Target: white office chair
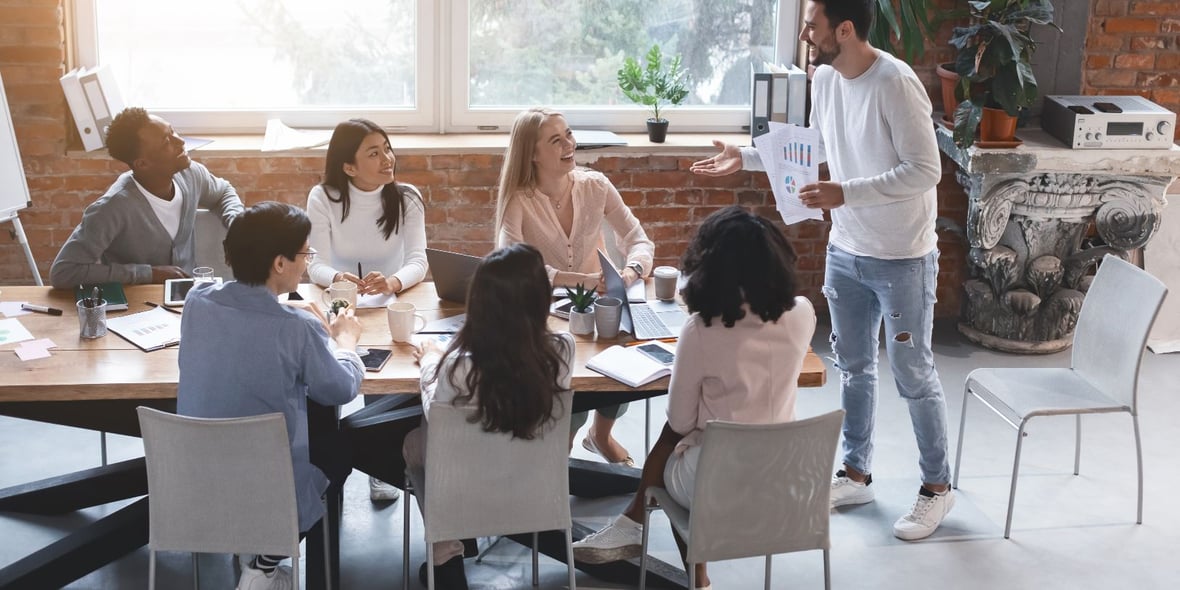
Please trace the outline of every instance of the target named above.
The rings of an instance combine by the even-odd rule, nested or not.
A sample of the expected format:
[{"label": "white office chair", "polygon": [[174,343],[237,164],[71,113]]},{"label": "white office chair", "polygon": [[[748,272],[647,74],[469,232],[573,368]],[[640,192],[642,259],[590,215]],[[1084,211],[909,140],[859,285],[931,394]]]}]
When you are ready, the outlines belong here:
[{"label": "white office chair", "polygon": [[[247,553],[291,556],[295,590],[299,589],[299,529],[292,462],[284,417],[278,413],[234,419],[208,419],[179,416],[145,407],[137,407],[144,446],[149,492],[149,588],[155,588],[156,551],[193,551],[194,587],[199,587],[197,553]],[[324,526],[325,565],[327,561],[328,527]],[[329,568],[325,567],[327,587],[331,587]]]},{"label": "white office chair", "polygon": [[[566,540],[569,589],[576,590],[569,499],[568,460],[568,436],[573,393],[565,392],[554,405],[556,420],[543,435],[531,440],[514,439],[510,434],[484,432],[479,423],[468,423],[469,409],[442,403],[432,404],[428,410],[425,470],[407,470],[407,493],[422,494],[424,536],[427,546],[427,563],[433,563],[433,543],[442,540],[533,532],[533,586],[538,584],[537,531],[564,530]],[[409,502],[404,498],[403,587],[409,587]],[[428,588],[434,589],[434,568],[428,567]]]},{"label": "white office chair", "polygon": [[1137,525],[1142,522],[1143,488],[1143,469],[1137,405],[1138,374],[1147,337],[1167,291],[1163,283],[1142,270],[1109,254],[1103,260],[1084,300],[1074,335],[1071,368],[987,368],[974,370],[967,376],[952,484],[957,488],[969,398],[975,397],[1017,430],[1017,435],[1004,537],[1009,539],[1022,445],[1028,421],[1037,416],[1076,415],[1074,475],[1080,472],[1081,414],[1126,412],[1131,415],[1135,437],[1138,474],[1138,494]]},{"label": "white office chair", "polygon": [[823,551],[825,588],[830,590],[829,528],[831,473],[844,412],[838,410],[819,416],[781,424],[741,424],[716,420],[708,422],[702,437],[691,511],[675,502],[664,488],[654,487],[647,489],[642,545],[640,589],[645,589],[651,511],[663,508],[673,527],[687,543],[689,588],[696,588],[694,564],[754,556],[765,555],[765,589],[770,589],[772,555],[816,549]]}]

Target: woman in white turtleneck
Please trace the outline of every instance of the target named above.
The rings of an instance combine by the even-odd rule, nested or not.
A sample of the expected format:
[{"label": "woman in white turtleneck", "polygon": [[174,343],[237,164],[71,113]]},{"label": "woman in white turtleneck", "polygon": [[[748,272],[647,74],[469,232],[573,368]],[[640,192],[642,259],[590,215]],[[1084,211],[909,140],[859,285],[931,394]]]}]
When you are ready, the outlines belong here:
[{"label": "woman in white turtleneck", "polygon": [[[401,292],[422,281],[427,271],[424,207],[421,195],[415,186],[395,181],[395,158],[387,133],[373,122],[363,119],[351,119],[337,125],[328,146],[323,183],[312,188],[308,196],[307,213],[313,226],[307,242],[319,254],[307,269],[310,279],[322,287],[336,281],[349,281],[358,284],[358,294],[388,294]],[[370,498],[374,501],[392,501],[401,496],[398,489],[375,478],[370,478]],[[376,396],[365,395],[366,404],[376,401]]]},{"label": "woman in white turtleneck", "polygon": [[309,279],[322,286],[342,280],[357,283],[359,294],[386,294],[400,292],[420,282],[427,272],[424,208],[421,196],[415,186],[395,181],[395,158],[386,132],[370,120],[352,119],[336,125],[328,149],[323,183],[312,188],[308,196],[307,213],[313,223],[309,243],[319,254],[308,269]]}]

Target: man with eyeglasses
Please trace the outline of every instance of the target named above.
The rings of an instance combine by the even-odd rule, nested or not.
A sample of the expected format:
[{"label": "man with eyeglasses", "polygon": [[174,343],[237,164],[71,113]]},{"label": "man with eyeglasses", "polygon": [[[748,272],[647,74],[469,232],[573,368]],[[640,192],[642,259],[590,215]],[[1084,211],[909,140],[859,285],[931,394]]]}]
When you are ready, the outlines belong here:
[{"label": "man with eyeglasses", "polygon": [[[328,433],[312,433],[319,451],[314,453],[309,442],[308,405],[339,406],[357,397],[365,369],[355,350],[362,329],[351,308],[327,318],[313,302],[279,303],[279,296],[296,290],[315,251],[307,245],[312,223],[299,207],[270,201],[247,208],[232,224],[225,240],[225,250],[235,281],[197,285],[188,294],[182,321],[177,412],[183,415],[208,418],[233,418],[279,412],[285,416],[291,448],[300,531],[306,533],[326,513],[321,499],[331,483],[341,487],[351,469],[346,449],[325,450],[325,445],[342,445]],[[238,590],[281,590],[292,587],[292,571],[277,565],[284,557],[262,555],[244,564]]]},{"label": "man with eyeglasses", "polygon": [[55,288],[72,288],[77,285],[108,282],[131,283],[162,283],[168,279],[187,277],[194,265],[196,210],[203,207],[216,211],[226,227],[243,211],[242,201],[230,183],[211,174],[203,165],[191,161],[181,138],[166,121],[137,107],[130,107],[118,114],[107,130],[107,150],[112,157],[127,164],[131,170],[120,175],[103,196],[87,207],[79,224],[64,244],[51,267],[50,280]]}]

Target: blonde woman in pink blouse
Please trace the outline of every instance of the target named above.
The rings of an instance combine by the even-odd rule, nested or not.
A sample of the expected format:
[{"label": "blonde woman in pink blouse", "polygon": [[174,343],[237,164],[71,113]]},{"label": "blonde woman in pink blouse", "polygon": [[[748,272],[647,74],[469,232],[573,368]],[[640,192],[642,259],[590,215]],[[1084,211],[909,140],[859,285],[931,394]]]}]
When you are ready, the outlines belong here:
[{"label": "blonde woman in pink blouse", "polygon": [[[573,544],[575,559],[587,563],[601,563],[638,557],[641,549],[644,492],[651,485],[663,486],[679,504],[691,508],[701,436],[708,421],[716,419],[744,423],[780,423],[794,420],[797,382],[816,323],[815,311],[807,298],[795,296],[794,253],[787,239],[770,222],[734,205],[706,218],[681,262],[688,279],[682,295],[692,317],[682,326],[669,387],[668,420],[646,460],[639,487],[628,508],[607,527]],[[711,587],[704,564],[696,564],[698,590]],[[685,545],[677,539],[683,555]]]},{"label": "blonde woman in pink blouse", "polygon": [[[654,245],[610,181],[599,172],[577,168],[574,158],[576,143],[563,115],[550,109],[535,107],[520,113],[515,119],[504,159],[497,198],[495,227],[497,248],[523,242],[532,245],[542,253],[550,283],[556,287],[577,285],[598,286],[602,279],[596,250],[604,249],[604,225],[613,231],[618,248],[625,258],[621,274],[628,285],[651,272]],[[612,463],[635,465],[627,451],[610,435],[614,422],[627,409],[625,405],[599,409],[583,446]],[[586,418],[584,413],[574,414],[571,441]]]}]

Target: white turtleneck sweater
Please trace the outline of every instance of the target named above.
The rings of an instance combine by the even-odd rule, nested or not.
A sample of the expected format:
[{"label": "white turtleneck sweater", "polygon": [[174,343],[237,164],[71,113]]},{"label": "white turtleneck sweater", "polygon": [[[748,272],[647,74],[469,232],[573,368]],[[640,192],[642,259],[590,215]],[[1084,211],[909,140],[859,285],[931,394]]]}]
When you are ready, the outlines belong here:
[{"label": "white turtleneck sweater", "polygon": [[397,230],[386,239],[377,221],[383,215],[379,189],[372,191],[362,191],[353,185],[349,187],[350,206],[348,218],[341,221],[342,203],[329,201],[329,195],[337,197],[337,190],[318,185],[312,188],[308,196],[307,213],[313,225],[308,244],[318,252],[318,256],[308,269],[309,278],[318,285],[327,286],[338,272],[356,273],[358,262],[365,274],[377,269],[386,276],[397,276],[405,290],[420,282],[427,272],[425,223],[423,199],[415,186],[403,184],[418,198],[407,200],[403,218]]}]

